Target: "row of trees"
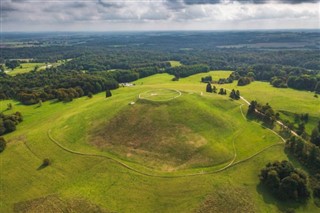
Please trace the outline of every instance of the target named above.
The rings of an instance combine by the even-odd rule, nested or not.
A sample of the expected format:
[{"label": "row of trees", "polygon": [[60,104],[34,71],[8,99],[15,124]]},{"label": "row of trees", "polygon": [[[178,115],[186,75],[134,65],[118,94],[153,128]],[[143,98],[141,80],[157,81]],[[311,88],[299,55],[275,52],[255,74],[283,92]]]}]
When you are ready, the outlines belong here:
[{"label": "row of trees", "polygon": [[16,125],[17,125],[24,120],[20,112],[16,112],[16,113],[9,115],[5,115],[2,113],[0,113],[0,136],[5,134],[8,133],[12,132],[16,130]]},{"label": "row of trees", "polygon": [[209,66],[204,64],[197,64],[193,65],[185,65],[174,67],[167,68],[165,71],[166,72],[173,75],[180,77],[187,77],[192,75],[195,74],[203,72],[208,72],[209,70]]}]

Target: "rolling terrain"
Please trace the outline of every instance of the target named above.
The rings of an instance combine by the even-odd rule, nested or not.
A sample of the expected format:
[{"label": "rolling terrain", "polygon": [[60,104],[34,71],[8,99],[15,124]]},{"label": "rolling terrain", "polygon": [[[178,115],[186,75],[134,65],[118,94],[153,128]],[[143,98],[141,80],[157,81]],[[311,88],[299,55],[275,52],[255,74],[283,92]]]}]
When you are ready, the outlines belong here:
[{"label": "rolling terrain", "polygon": [[[44,102],[41,106],[24,106],[17,102],[10,100],[0,102],[0,110],[5,112],[19,111],[23,114],[24,120],[15,132],[6,135],[9,147],[0,155],[1,169],[5,175],[1,175],[0,209],[4,212],[43,212],[47,210],[54,212],[90,210],[104,212],[206,212],[210,209],[219,212],[275,212],[293,207],[297,212],[315,212],[319,211],[312,201],[305,205],[293,205],[276,201],[259,184],[258,172],[269,161],[289,159],[283,150],[283,141],[278,135],[256,123],[245,118],[247,107],[245,102],[232,100],[227,96],[205,93],[205,84],[199,82],[202,76],[211,75],[216,80],[230,76],[231,71],[213,71],[194,75],[175,82],[170,74],[159,74],[137,80],[132,87],[124,87],[112,91],[112,97],[106,98],[104,93],[99,93],[92,98],[84,97],[65,103],[53,101]],[[299,113],[310,113],[311,120],[306,129],[310,131],[320,116],[319,101],[309,92],[273,88],[269,83],[254,82],[244,87],[237,87],[235,82],[231,84],[217,85],[218,88],[239,89],[242,95],[249,100],[257,100],[264,103],[268,102],[276,110]],[[45,168],[40,168],[44,158],[49,158],[53,163]],[[155,99],[141,99],[141,94],[152,93]],[[165,90],[178,90],[182,95],[167,93],[158,92]],[[13,110],[5,111],[7,103],[13,103]]]}]

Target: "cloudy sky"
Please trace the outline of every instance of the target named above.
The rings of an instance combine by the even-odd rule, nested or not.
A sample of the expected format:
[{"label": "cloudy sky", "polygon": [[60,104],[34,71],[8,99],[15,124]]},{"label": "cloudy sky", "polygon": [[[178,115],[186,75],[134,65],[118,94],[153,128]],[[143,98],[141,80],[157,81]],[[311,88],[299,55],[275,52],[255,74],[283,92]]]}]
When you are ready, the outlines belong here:
[{"label": "cloudy sky", "polygon": [[153,30],[230,30],[253,29],[290,29],[305,28],[320,29],[320,0],[118,0],[80,0],[76,1],[72,0],[0,0],[1,12],[1,30],[3,31],[108,31]]}]

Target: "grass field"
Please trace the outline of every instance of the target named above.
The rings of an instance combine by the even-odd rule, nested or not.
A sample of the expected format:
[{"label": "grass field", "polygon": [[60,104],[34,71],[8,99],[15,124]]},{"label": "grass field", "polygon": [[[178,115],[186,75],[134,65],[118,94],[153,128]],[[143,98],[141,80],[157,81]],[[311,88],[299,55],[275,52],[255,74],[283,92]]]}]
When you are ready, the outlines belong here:
[{"label": "grass field", "polygon": [[[72,212],[98,209],[103,212],[206,212],[213,207],[216,212],[278,212],[289,207],[294,208],[296,212],[319,212],[311,199],[306,205],[294,206],[276,201],[262,188],[258,187],[259,180],[257,174],[268,161],[289,159],[283,152],[283,145],[274,146],[253,158],[238,164],[220,172],[214,172],[229,164],[234,157],[233,144],[237,154],[233,162],[244,160],[268,146],[282,141],[276,135],[253,122],[245,121],[240,110],[241,101],[233,101],[225,96],[205,93],[205,84],[200,83],[200,78],[209,74],[204,73],[188,77],[177,82],[171,81],[172,76],[163,73],[135,81],[136,86],[121,88],[113,91],[113,97],[105,99],[105,93],[97,94],[91,99],[84,97],[69,103],[44,102],[42,106],[24,106],[14,101],[0,101],[0,111],[4,111],[9,102],[14,104],[12,112],[19,111],[24,115],[24,120],[18,127],[16,131],[5,136],[8,143],[7,149],[0,155],[0,212],[38,211],[55,212],[59,209],[68,209]],[[298,110],[316,109],[317,103],[307,97],[307,102],[290,102],[310,93],[284,89],[271,89],[271,93],[263,96],[274,107],[286,107],[285,102],[276,104],[272,102],[292,93],[295,97],[287,97],[286,104],[291,103]],[[182,96],[167,102],[157,102],[138,100],[139,94],[159,89],[176,89],[182,92]],[[267,87],[264,83],[254,82],[254,84],[240,88],[241,94],[249,99],[256,98],[251,87],[260,92],[259,85]],[[77,154],[64,150],[49,139],[47,130],[51,130],[51,135],[63,146],[80,153],[96,154],[94,156]],[[230,72],[215,71],[211,73],[214,79],[229,75]],[[53,165],[40,169],[43,158],[49,158]],[[101,136],[102,143],[94,144],[93,138]],[[124,167],[119,162],[124,163],[136,171]],[[173,128],[178,130],[175,135],[169,130]],[[228,88],[236,87],[232,84],[222,86]],[[318,111],[308,112],[317,117]],[[184,153],[189,153],[188,158],[182,159]],[[139,135],[143,135],[145,140],[139,139]],[[171,145],[170,151],[165,149]],[[114,140],[108,142],[108,137]],[[134,101],[135,105],[128,105]]]},{"label": "grass field", "polygon": [[38,71],[41,67],[45,66],[45,63],[31,63],[27,62],[29,63],[20,63],[22,64],[18,67],[12,70],[6,70],[8,74],[14,76],[14,75],[26,73],[31,71],[34,70],[35,67],[38,66]]},{"label": "grass field", "polygon": [[172,67],[175,67],[183,65],[178,61],[169,61]]},{"label": "grass field", "polygon": [[[43,63],[33,63],[31,62],[21,63],[20,66],[12,70],[10,69],[6,69],[7,74],[14,76],[18,74],[21,74],[29,72],[34,70],[36,66],[37,67],[38,67],[37,71],[45,70],[47,66],[48,68],[52,67],[55,67],[61,65],[62,63],[66,63],[62,60],[60,60],[54,63],[47,63],[49,64]],[[66,61],[70,60],[72,59],[69,59]]]}]

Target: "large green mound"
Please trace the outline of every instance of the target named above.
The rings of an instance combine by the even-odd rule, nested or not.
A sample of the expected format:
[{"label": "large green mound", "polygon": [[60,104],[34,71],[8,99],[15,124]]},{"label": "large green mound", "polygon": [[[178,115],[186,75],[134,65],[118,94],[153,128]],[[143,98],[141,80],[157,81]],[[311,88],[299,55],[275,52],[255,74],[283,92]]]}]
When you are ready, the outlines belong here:
[{"label": "large green mound", "polygon": [[148,101],[140,100],[134,105],[130,105],[121,111],[107,122],[96,127],[91,131],[89,141],[96,146],[104,150],[125,158],[153,167],[159,167],[164,170],[174,170],[180,168],[217,165],[228,161],[233,158],[233,151],[230,136],[232,136],[237,125],[233,120],[229,111],[238,108],[238,105],[220,100],[226,103],[214,103],[213,100],[193,94],[184,94],[182,97],[166,102],[157,103]]}]

